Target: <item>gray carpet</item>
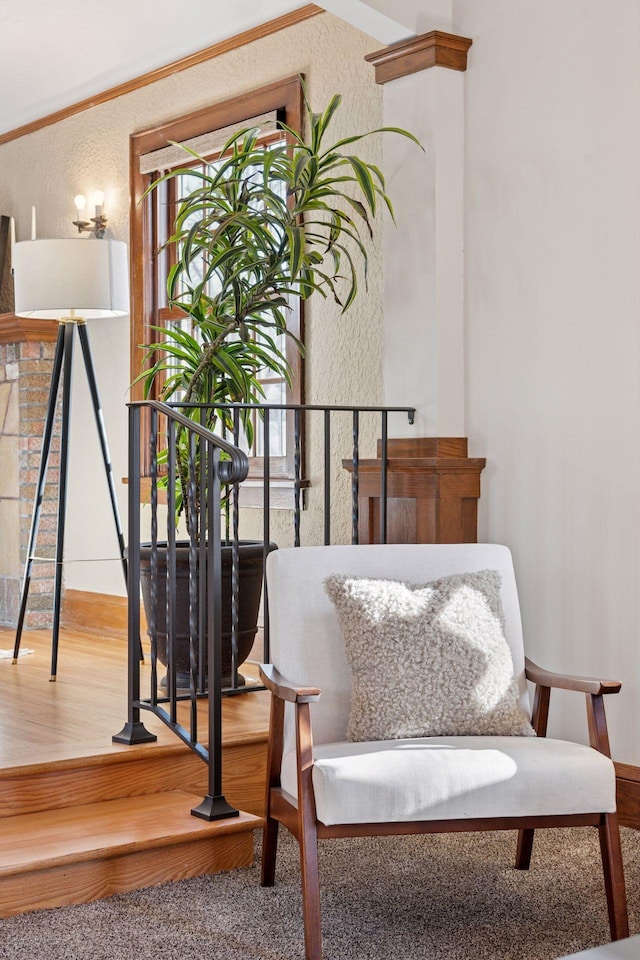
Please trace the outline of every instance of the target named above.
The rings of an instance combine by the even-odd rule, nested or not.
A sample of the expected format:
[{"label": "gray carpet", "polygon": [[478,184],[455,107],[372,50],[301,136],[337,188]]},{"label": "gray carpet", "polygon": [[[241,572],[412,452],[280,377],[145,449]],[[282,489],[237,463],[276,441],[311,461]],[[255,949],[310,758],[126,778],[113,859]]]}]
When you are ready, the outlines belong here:
[{"label": "gray carpet", "polygon": [[[586,829],[538,832],[530,872],[514,871],[515,835],[501,833],[322,842],[324,960],[547,960],[608,941],[608,928],[596,830]],[[304,957],[297,846],[283,831],[275,888],[260,889],[257,864],[231,873],[178,882],[78,906],[38,912],[0,921],[0,957],[21,960],[210,960],[299,960]],[[640,832],[622,831],[632,932],[640,932]]]}]

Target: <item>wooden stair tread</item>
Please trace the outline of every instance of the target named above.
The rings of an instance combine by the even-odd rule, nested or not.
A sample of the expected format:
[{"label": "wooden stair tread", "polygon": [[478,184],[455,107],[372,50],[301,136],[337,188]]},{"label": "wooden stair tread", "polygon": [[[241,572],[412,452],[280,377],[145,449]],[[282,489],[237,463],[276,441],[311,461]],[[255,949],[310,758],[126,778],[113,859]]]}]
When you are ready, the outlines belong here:
[{"label": "wooden stair tread", "polygon": [[[41,770],[50,770],[53,766],[70,768],[92,765],[136,762],[142,756],[153,755],[169,757],[184,750],[186,746],[174,736],[159,719],[145,712],[142,719],[147,728],[158,736],[158,741],[128,746],[112,743],[111,737],[122,725],[120,716],[116,714],[109,727],[97,735],[91,733],[91,724],[96,717],[89,715],[84,738],[75,730],[73,741],[53,744],[49,742],[50,730],[57,731],[55,714],[37,722],[32,714],[29,718],[31,742],[18,745],[7,729],[0,743],[0,777],[37,774]],[[269,724],[270,694],[263,690],[255,690],[245,695],[223,698],[222,711],[223,718],[222,747],[266,742]],[[207,700],[198,700],[199,726],[203,743],[207,746]],[[179,703],[178,719],[188,727],[188,703]],[[60,682],[50,685],[60,692],[64,685]],[[6,712],[11,716],[11,704]]]},{"label": "wooden stair tread", "polygon": [[0,877],[90,860],[111,858],[139,851],[171,846],[195,840],[251,831],[262,824],[261,818],[241,812],[238,817],[209,822],[190,815],[191,808],[201,803],[203,797],[176,790],[97,802],[74,807],[66,807],[0,819]]}]

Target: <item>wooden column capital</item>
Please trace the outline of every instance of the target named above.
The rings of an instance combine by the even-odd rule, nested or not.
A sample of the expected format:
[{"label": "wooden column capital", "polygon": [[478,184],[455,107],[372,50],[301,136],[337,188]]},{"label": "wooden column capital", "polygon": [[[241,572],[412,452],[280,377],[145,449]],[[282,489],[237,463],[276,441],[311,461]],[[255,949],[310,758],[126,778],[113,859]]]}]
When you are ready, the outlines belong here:
[{"label": "wooden column capital", "polygon": [[440,66],[459,71],[466,71],[468,50],[473,40],[435,30],[391,45],[365,56],[365,60],[373,64],[375,71],[375,82],[382,85],[391,80],[436,66]]},{"label": "wooden column capital", "polygon": [[[467,439],[461,438],[441,438],[389,439],[387,450],[388,543],[433,543],[477,542],[477,501],[480,496],[480,475],[486,463],[485,458],[468,458],[467,453]],[[358,466],[359,543],[379,543],[379,527],[381,484],[381,449],[378,443],[378,459],[360,459]],[[343,459],[343,468],[353,473],[352,461]]]}]

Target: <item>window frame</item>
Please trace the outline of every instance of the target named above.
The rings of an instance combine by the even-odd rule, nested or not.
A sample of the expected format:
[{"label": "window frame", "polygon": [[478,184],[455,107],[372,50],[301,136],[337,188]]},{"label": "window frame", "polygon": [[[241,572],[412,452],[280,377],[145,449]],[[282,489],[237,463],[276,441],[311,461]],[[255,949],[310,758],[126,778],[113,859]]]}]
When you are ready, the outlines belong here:
[{"label": "window frame", "polygon": [[[297,75],[244,94],[206,107],[130,136],[130,204],[131,301],[130,350],[131,382],[139,375],[143,358],[141,345],[159,342],[162,335],[152,329],[157,323],[161,289],[166,280],[158,271],[155,256],[162,239],[158,232],[158,225],[163,222],[160,209],[167,199],[165,190],[157,189],[143,199],[145,191],[155,174],[140,174],[140,157],[167,146],[168,141],[181,142],[232,125],[241,125],[264,113],[276,111],[285,124],[296,132],[302,132],[303,102],[301,77]],[[292,371],[292,387],[287,389],[287,403],[300,404],[304,402],[303,360],[293,341],[288,338],[287,355]],[[293,415],[287,415],[287,456],[270,463],[273,479],[291,479],[294,475]],[[300,340],[304,339],[303,307],[299,299],[292,304],[287,328]],[[149,424],[144,416],[141,425],[141,456],[144,476],[149,476]],[[251,457],[250,477],[262,478],[262,458]],[[131,387],[131,400],[143,400],[143,383]]]}]

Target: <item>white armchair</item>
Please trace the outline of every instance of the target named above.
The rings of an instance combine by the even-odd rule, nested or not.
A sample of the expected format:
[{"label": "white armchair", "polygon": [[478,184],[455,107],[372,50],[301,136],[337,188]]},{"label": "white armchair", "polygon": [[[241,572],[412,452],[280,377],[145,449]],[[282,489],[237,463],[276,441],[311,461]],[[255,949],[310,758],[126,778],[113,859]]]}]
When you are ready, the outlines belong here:
[{"label": "white armchair", "polygon": [[[627,910],[616,808],[614,768],[610,756],[602,695],[618,692],[621,683],[547,673],[525,659],[518,599],[510,551],[499,545],[458,544],[450,545],[329,546],[276,550],[267,559],[272,664],[261,666],[262,678],[272,694],[262,885],[274,884],[278,829],[280,822],[296,837],[300,845],[306,960],[322,960],[317,844],[318,838],[507,829],[518,830],[516,868],[528,869],[536,828],[584,825],[598,827],[612,940],[628,936]],[[399,636],[423,600],[427,611],[444,621],[445,654],[461,649],[464,659],[463,680],[473,676],[471,714],[479,712],[479,734],[469,735],[466,713],[463,733],[431,734],[440,721],[453,730],[457,719],[432,720],[432,706],[445,684],[429,666],[411,667],[397,694],[400,714],[405,700],[417,699],[417,721],[400,717],[399,729],[419,730],[424,721],[428,735],[376,735],[379,723],[397,725],[395,701],[384,687],[379,718],[375,702],[363,705],[374,686],[395,673],[395,643],[376,661],[373,649],[381,619],[396,611],[390,622]],[[586,693],[590,746],[545,738],[551,686]],[[351,621],[351,598],[341,594],[345,576],[375,589],[380,580],[419,584],[444,583],[444,592],[434,607],[432,588],[408,594],[409,616],[393,597],[385,614],[378,602],[359,595],[360,611]],[[474,593],[476,576],[497,583],[496,608],[489,591],[479,592],[478,619],[498,654],[494,671],[500,690],[490,686],[488,660],[465,635],[459,607]],[[483,718],[487,703],[521,734],[530,734],[529,717],[537,735],[496,735]],[[357,677],[362,637],[372,644],[373,672]],[[500,643],[507,652],[512,696],[499,692],[507,689]],[[353,740],[362,723],[373,722],[373,738]],[[529,708],[527,678],[537,684],[532,715]],[[325,580],[338,577],[337,585],[329,599]],[[362,614],[371,620],[362,630],[357,617]],[[447,672],[446,687],[455,689]],[[499,620],[500,638],[493,636]]]}]

